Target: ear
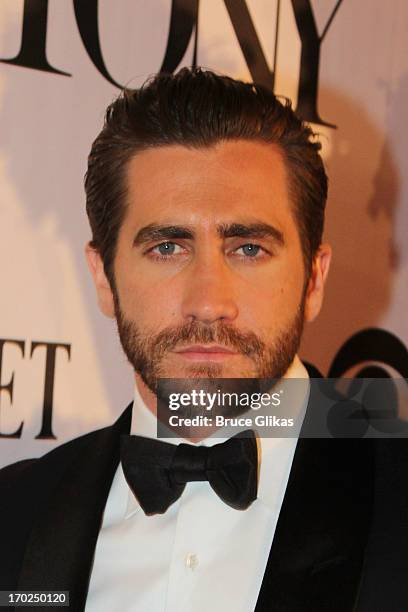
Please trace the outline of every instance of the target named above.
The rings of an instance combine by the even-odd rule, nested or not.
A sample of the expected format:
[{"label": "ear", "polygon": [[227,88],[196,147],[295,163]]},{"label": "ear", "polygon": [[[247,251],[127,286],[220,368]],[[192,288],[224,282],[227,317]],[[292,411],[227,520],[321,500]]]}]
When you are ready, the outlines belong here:
[{"label": "ear", "polygon": [[310,322],[314,320],[318,315],[322,306],[324,294],[324,289],[330,265],[332,252],[330,245],[326,244],[321,244],[313,261],[311,274],[309,279],[305,302],[305,321]]},{"label": "ear", "polygon": [[104,315],[111,318],[115,318],[115,313],[113,295],[110,285],[105,273],[102,259],[98,251],[95,249],[88,243],[85,248],[85,253],[87,261],[95,286],[97,294],[99,308]]}]

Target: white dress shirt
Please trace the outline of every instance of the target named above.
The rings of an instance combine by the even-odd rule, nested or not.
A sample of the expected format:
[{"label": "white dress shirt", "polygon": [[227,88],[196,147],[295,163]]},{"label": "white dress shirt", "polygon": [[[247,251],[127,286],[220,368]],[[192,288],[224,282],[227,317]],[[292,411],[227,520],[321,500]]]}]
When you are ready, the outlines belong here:
[{"label": "white dress shirt", "polygon": [[[255,609],[287,483],[297,442],[297,438],[262,438],[258,447],[260,466],[257,498],[246,511],[232,509],[218,497],[207,482],[189,482],[180,498],[163,514],[146,516],[135,498],[126,481],[120,464],[115,474],[105,508],[102,525],[97,542],[85,612],[209,612],[249,612]],[[132,416],[131,433],[153,438],[157,437],[156,418],[144,404],[136,388]],[[296,355],[284,378],[306,379],[297,401],[299,413],[304,415],[309,395],[309,384],[307,371]],[[208,445],[219,443],[221,438],[209,438],[201,443]],[[167,442],[180,443],[176,438]]]}]

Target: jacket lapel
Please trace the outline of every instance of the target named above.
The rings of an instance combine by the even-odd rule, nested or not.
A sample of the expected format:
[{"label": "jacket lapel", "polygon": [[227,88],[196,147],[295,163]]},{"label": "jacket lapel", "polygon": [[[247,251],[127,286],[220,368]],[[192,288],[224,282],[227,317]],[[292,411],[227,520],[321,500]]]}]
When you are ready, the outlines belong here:
[{"label": "jacket lapel", "polygon": [[[364,553],[372,511],[374,473],[373,462],[373,440],[299,437],[287,487],[278,521],[255,612],[321,612],[329,610],[333,612],[347,612],[354,609],[359,587]],[[302,432],[307,431],[313,399],[312,392]]]},{"label": "jacket lapel", "polygon": [[[26,550],[18,586],[19,590],[42,590],[46,584],[48,590],[62,590],[70,592],[70,608],[79,611],[84,609],[96,543],[109,490],[119,462],[119,442],[121,434],[130,432],[131,404],[117,421],[110,427],[82,436],[76,440],[63,446],[67,447],[65,453],[73,453],[73,458],[64,469],[58,482],[44,506],[44,511],[33,527]],[[61,446],[58,450],[64,457],[64,450]]]}]

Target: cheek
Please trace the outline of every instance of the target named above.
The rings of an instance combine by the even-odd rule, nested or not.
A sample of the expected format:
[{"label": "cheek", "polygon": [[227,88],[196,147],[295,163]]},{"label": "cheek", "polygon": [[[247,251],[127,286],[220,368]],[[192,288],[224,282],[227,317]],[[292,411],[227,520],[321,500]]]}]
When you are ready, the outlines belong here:
[{"label": "cheek", "polygon": [[177,313],[179,310],[179,303],[175,287],[170,285],[153,282],[142,275],[126,275],[122,274],[117,280],[118,289],[121,306],[126,318],[133,321],[143,329],[150,330],[152,334],[167,326],[177,324]]},{"label": "cheek", "polygon": [[278,330],[284,327],[292,321],[297,312],[302,297],[303,285],[303,268],[299,269],[299,264],[295,267],[285,265],[271,277],[259,281],[252,291],[245,291],[241,293],[240,308],[242,325],[249,328],[258,329],[262,334],[262,330]]}]

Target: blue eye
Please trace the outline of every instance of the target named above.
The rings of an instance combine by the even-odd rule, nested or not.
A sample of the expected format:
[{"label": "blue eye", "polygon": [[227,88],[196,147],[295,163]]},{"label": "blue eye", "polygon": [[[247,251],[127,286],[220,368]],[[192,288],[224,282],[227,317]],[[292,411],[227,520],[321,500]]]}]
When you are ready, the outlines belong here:
[{"label": "blue eye", "polygon": [[174,243],[168,242],[164,242],[156,247],[158,250],[160,254],[165,256],[174,254],[175,249],[176,245]]},{"label": "blue eye", "polygon": [[186,249],[176,243],[169,241],[165,241],[149,249],[146,253],[147,256],[154,260],[159,261],[172,261],[186,254]]},{"label": "blue eye", "polygon": [[245,255],[246,256],[253,257],[257,255],[259,251],[260,247],[259,245],[249,244],[247,244],[240,247]]}]

